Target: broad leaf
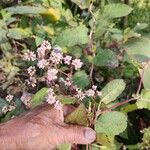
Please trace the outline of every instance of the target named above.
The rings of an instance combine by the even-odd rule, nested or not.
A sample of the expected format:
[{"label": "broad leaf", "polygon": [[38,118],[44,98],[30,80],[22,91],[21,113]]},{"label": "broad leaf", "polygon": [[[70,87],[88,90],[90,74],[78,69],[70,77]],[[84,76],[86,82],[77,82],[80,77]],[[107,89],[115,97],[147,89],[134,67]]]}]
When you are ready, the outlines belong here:
[{"label": "broad leaf", "polygon": [[36,6],[14,6],[12,7],[6,8],[7,11],[14,14],[30,15],[44,15],[49,16],[52,21],[58,21],[60,18],[60,13],[58,9],[51,8],[47,8],[39,6],[38,7]]},{"label": "broad leaf", "polygon": [[90,80],[88,76],[85,71],[79,71],[75,73],[73,77],[73,83],[78,86],[78,87],[83,89],[84,88],[86,87],[90,84]]},{"label": "broad leaf", "polygon": [[141,93],[140,97],[137,101],[136,104],[139,109],[144,109],[142,108],[149,109],[150,111],[150,90],[143,89]]},{"label": "broad leaf", "polygon": [[24,29],[18,28],[11,28],[13,29],[9,29],[8,32],[7,36],[10,38],[14,39],[19,40],[30,37],[31,33],[28,31]]},{"label": "broad leaf", "polygon": [[65,118],[65,122],[68,123],[82,125],[86,126],[88,122],[87,117],[87,112],[85,107],[84,104],[82,104],[70,114]]},{"label": "broad leaf", "polygon": [[79,44],[84,44],[88,43],[88,30],[84,25],[80,25],[80,26],[72,28],[68,29],[70,28],[68,28],[60,33],[60,34],[56,39],[55,43],[60,46],[63,47],[69,47]]},{"label": "broad leaf", "polygon": [[126,42],[124,46],[126,50],[127,55],[128,53],[129,58],[139,62],[147,61],[150,57],[150,41],[149,39],[145,37],[140,37],[142,38],[135,38],[131,39],[127,42]]},{"label": "broad leaf", "polygon": [[110,81],[101,91],[102,93],[101,100],[103,103],[107,104],[113,101],[122,93],[125,88],[125,82],[121,79],[117,79]]},{"label": "broad leaf", "polygon": [[31,15],[29,14],[36,15],[41,14],[47,11],[48,10],[44,7],[38,6],[39,7],[33,6],[14,6],[6,8],[7,11],[14,14],[21,14],[25,15],[26,14]]},{"label": "broad leaf", "polygon": [[108,66],[113,68],[118,66],[118,60],[116,54],[111,50],[106,50],[108,49],[104,50],[100,50],[100,52],[98,52],[98,53],[94,59],[94,61],[95,65],[100,66]]},{"label": "broad leaf", "polygon": [[76,101],[75,97],[67,96],[62,95],[58,95],[57,97],[61,103],[65,105],[66,104],[74,104]]},{"label": "broad leaf", "polygon": [[143,76],[143,82],[144,88],[150,90],[150,65],[148,64],[149,65],[145,68]]},{"label": "broad leaf", "polygon": [[130,12],[131,14],[132,8],[131,7],[125,4],[117,3],[119,4],[109,4],[104,7],[104,14],[110,18],[114,18],[121,17],[128,15]]},{"label": "broad leaf", "polygon": [[32,97],[31,102],[32,100],[32,106],[33,108],[41,104],[42,104],[42,103],[44,99],[46,95],[47,97],[48,92],[48,88],[45,87],[41,89]]},{"label": "broad leaf", "polygon": [[91,0],[70,0],[73,2],[78,5],[81,9],[85,9],[89,7]]},{"label": "broad leaf", "polygon": [[120,112],[114,111],[110,112],[107,112],[101,115],[98,119],[95,125],[95,129],[97,133],[103,133],[109,135],[118,135],[126,129],[127,125],[127,119],[126,115]]}]

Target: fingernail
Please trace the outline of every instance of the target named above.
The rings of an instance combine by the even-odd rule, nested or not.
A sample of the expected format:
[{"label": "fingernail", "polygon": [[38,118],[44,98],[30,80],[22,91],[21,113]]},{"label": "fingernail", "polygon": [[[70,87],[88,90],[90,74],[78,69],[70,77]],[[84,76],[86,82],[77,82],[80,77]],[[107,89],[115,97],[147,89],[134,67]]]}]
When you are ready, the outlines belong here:
[{"label": "fingernail", "polygon": [[85,131],[85,138],[89,140],[94,141],[96,138],[96,133],[93,129],[89,128],[86,128]]}]

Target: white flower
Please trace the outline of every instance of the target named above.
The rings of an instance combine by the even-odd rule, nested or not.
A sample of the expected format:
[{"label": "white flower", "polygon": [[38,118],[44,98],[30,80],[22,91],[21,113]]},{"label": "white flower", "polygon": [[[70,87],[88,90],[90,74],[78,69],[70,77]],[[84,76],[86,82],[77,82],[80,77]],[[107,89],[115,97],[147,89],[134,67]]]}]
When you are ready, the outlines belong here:
[{"label": "white flower", "polygon": [[43,69],[49,65],[48,61],[44,59],[42,59],[38,61],[37,66],[41,69]]},{"label": "white flower", "polygon": [[85,95],[82,91],[82,90],[76,87],[75,88],[75,89],[77,93],[75,96],[77,98],[82,101],[85,97]]},{"label": "white flower", "polygon": [[68,55],[63,58],[65,64],[70,65],[70,63],[72,59],[72,57]]},{"label": "white flower", "polygon": [[75,59],[72,61],[72,65],[76,68],[74,69],[77,70],[81,68],[83,64],[80,60],[81,59]]},{"label": "white flower", "polygon": [[98,91],[96,92],[98,96],[102,96],[102,92],[100,91]]},{"label": "white flower", "polygon": [[27,71],[30,76],[34,76],[34,75],[36,71],[35,67],[34,66],[30,66],[27,70]]},{"label": "white flower", "polygon": [[35,77],[31,77],[27,80],[26,80],[28,85],[32,85],[30,86],[35,87],[37,82],[36,78]]},{"label": "white flower", "polygon": [[45,56],[46,48],[42,46],[37,49],[38,56],[41,60],[42,57],[42,60]]},{"label": "white flower", "polygon": [[50,50],[51,49],[51,45],[49,41],[44,40],[42,44],[41,43],[41,47],[46,47],[44,48]]},{"label": "white flower", "polygon": [[23,59],[29,61],[35,61],[36,59],[36,54],[34,52],[27,50],[27,51],[24,55]]},{"label": "white flower", "polygon": [[62,110],[62,103],[61,105],[60,101],[57,100],[54,105],[54,108],[58,110]]},{"label": "white flower", "polygon": [[86,91],[85,94],[90,97],[93,97],[95,95],[95,91],[92,89],[90,89]]},{"label": "white flower", "polygon": [[49,69],[47,72],[47,79],[49,82],[58,78],[57,77],[58,70],[57,70],[53,68],[54,69]]},{"label": "white flower", "polygon": [[95,92],[97,90],[97,86],[93,85],[92,88]]},{"label": "white flower", "polygon": [[61,63],[61,62],[63,58],[63,56],[61,52],[56,53],[54,50],[53,50],[51,54],[49,60],[50,58],[50,60],[53,64],[57,64]]},{"label": "white flower", "polygon": [[71,86],[72,84],[72,80],[71,82],[70,78],[65,78],[67,79],[63,81],[66,86]]},{"label": "white flower", "polygon": [[7,99],[5,100],[9,102],[12,101],[13,97],[15,96],[11,95],[7,95],[5,99]]}]

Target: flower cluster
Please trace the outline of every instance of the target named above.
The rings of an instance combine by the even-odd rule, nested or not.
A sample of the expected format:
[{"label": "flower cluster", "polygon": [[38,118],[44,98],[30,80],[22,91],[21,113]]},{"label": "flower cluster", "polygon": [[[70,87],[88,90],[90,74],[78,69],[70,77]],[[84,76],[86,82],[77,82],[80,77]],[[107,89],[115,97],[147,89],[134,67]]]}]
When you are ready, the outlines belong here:
[{"label": "flower cluster", "polygon": [[21,97],[21,100],[26,106],[30,108],[31,106],[31,102],[32,94],[25,92],[24,91]]},{"label": "flower cluster", "polygon": [[7,100],[5,101],[11,102],[14,96],[12,95],[7,95],[5,99]]},{"label": "flower cluster", "polygon": [[87,96],[88,97],[92,97],[101,96],[102,95],[101,91],[97,91],[97,86],[93,85],[92,88],[93,89],[89,89],[85,91],[83,91],[75,86],[75,89],[77,93],[75,96],[76,97],[80,100],[82,100]]},{"label": "flower cluster", "polygon": [[62,105],[59,100],[56,100],[56,97],[54,92],[52,88],[49,88],[48,93],[47,100],[46,101],[50,104],[54,104],[54,107],[58,110],[62,110]]},{"label": "flower cluster", "polygon": [[57,79],[57,76],[58,70],[54,68],[50,68],[49,70],[48,68],[47,75],[47,81],[50,82]]},{"label": "flower cluster", "polygon": [[27,50],[27,51],[24,55],[24,60],[31,61],[35,61],[36,59],[36,54],[32,51]]},{"label": "flower cluster", "polygon": [[[56,100],[56,97],[54,92],[51,86],[56,86],[55,82],[58,81],[62,81],[67,88],[71,96],[73,96],[82,101],[84,98],[89,97],[94,97],[102,95],[100,91],[97,91],[97,87],[93,85],[92,88],[87,90],[88,91],[83,91],[75,85],[73,84],[72,80],[73,72],[79,70],[83,65],[83,64],[80,59],[73,59],[73,57],[72,56],[63,54],[62,49],[58,47],[52,48],[51,44],[47,41],[44,41],[41,45],[37,50],[37,57],[35,53],[31,51],[27,51],[24,56],[25,60],[32,61],[37,60],[37,64],[36,65],[39,69],[43,69],[43,74],[44,80],[41,82],[46,81],[46,83],[49,88],[48,96],[46,101],[50,104],[53,104],[55,108],[60,110],[62,107],[62,105],[59,100]],[[39,78],[36,78],[36,67],[34,66],[30,66],[27,70],[29,77],[29,79],[27,81],[28,85],[30,85],[33,87],[35,87],[37,83]],[[68,66],[68,70],[67,73],[62,71],[62,70],[58,68],[63,64]],[[29,103],[24,100],[23,99],[25,99],[23,95],[22,99],[22,101],[25,103]],[[64,76],[67,76],[65,80],[64,77]],[[68,72],[70,68],[70,72],[68,74]],[[75,92],[71,92],[72,89]]]}]

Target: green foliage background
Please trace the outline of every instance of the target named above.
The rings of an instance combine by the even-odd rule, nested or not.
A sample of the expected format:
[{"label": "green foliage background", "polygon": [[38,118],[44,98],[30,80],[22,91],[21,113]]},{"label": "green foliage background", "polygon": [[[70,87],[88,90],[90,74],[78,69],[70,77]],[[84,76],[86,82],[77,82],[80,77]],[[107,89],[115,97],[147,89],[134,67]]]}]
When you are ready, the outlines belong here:
[{"label": "green foliage background", "polygon": [[[149,135],[145,134],[143,138],[140,131],[150,125],[150,82],[149,78],[150,74],[150,67],[149,63],[150,53],[150,0],[130,0],[126,1],[116,0],[53,0],[24,0],[20,1],[14,0],[2,0],[0,3],[0,88],[0,117],[2,123],[28,110],[19,98],[25,88],[24,82],[26,78],[25,73],[25,68],[35,64],[26,63],[21,59],[22,55],[29,49],[33,51],[46,39],[50,41],[53,46],[60,46],[64,53],[73,55],[73,57],[82,59],[84,63],[84,68],[73,75],[73,83],[82,89],[87,89],[93,82],[102,91],[103,95],[94,101],[87,99],[73,112],[66,118],[66,122],[75,124],[88,125],[87,117],[92,118],[92,114],[87,114],[87,107],[92,106],[105,110],[132,97],[135,101],[116,107],[114,111],[103,113],[98,117],[94,126],[97,133],[97,140],[89,146],[93,150],[97,149],[104,150],[118,150],[125,147],[131,150],[142,148],[143,149],[150,149],[150,144],[146,142]],[[40,85],[34,89],[27,89],[33,93],[32,102],[32,106],[34,107],[42,103],[44,98],[47,93],[47,87]],[[8,93],[15,96],[14,102],[16,107],[13,111],[5,113],[1,111],[13,104],[6,102],[5,97]],[[69,96],[63,95],[58,95],[63,104],[75,104],[75,99]],[[71,149],[71,144],[59,146],[59,149]],[[143,84],[138,91],[140,80]],[[91,66],[94,67],[91,77]]]}]

